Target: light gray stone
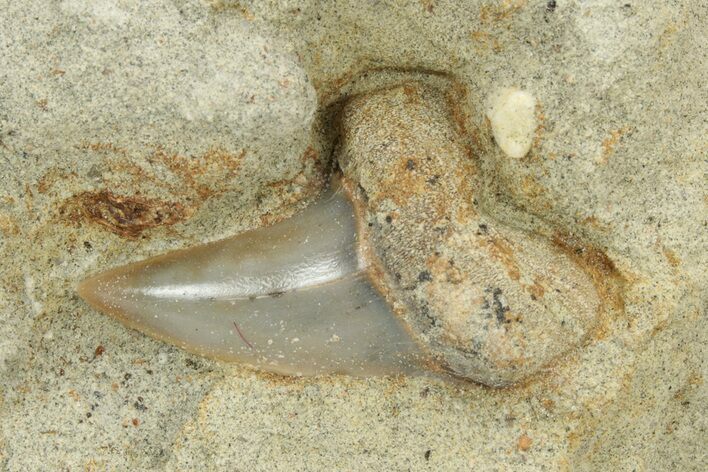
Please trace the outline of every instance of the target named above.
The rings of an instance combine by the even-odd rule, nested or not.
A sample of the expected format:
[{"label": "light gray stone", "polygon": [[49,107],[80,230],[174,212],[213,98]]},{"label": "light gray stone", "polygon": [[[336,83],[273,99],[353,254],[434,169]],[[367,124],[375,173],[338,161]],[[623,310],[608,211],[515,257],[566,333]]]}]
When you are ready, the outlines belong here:
[{"label": "light gray stone", "polygon": [[[5,470],[191,470],[391,469],[396,470],[705,470],[706,382],[706,222],[705,211],[707,67],[705,57],[707,7],[702,1],[630,2],[563,0],[297,1],[282,2],[173,0],[25,1],[0,0],[0,342],[1,370],[0,463]],[[368,71],[388,68],[408,76],[420,70],[445,74],[466,90],[461,118],[485,151],[472,154],[479,171],[478,205],[505,223],[550,239],[564,232],[603,252],[623,279],[622,304],[599,333],[528,384],[500,390],[415,379],[280,379],[197,358],[132,332],[89,309],[74,296],[74,285],[91,272],[172,249],[219,238],[289,216],[315,197],[332,154],[331,114]],[[512,86],[536,97],[536,127],[530,151],[523,158],[510,158],[493,142],[485,105],[495,91]],[[122,223],[119,212],[134,209],[133,217]]]}]

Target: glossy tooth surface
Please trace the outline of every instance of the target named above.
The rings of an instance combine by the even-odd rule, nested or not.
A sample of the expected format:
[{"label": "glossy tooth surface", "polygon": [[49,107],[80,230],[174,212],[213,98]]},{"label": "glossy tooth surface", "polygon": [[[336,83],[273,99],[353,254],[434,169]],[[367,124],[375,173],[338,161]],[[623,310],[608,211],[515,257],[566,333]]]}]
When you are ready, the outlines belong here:
[{"label": "glossy tooth surface", "polygon": [[229,361],[238,361],[278,373],[310,375],[334,373],[361,375],[408,373],[415,371],[421,352],[398,319],[371,285],[358,258],[356,222],[351,205],[342,191],[331,190],[300,214],[273,226],[250,231],[222,241],[171,253],[101,273],[83,282],[79,288],[79,294],[94,307],[119,319],[129,326],[193,352]]}]

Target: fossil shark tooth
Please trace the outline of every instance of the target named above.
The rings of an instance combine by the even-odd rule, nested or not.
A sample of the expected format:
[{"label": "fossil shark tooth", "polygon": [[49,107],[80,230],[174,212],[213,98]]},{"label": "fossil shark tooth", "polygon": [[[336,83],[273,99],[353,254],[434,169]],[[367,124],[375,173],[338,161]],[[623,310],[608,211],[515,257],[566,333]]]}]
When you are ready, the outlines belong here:
[{"label": "fossil shark tooth", "polygon": [[291,219],[214,243],[178,251],[99,274],[82,283],[78,292],[93,306],[146,333],[196,353],[284,374],[316,375],[338,373],[354,375],[419,374],[461,378],[497,387],[512,385],[545,370],[587,340],[603,317],[613,273],[604,269],[603,254],[587,247],[594,261],[584,260],[568,248],[499,220],[476,205],[479,172],[455,110],[455,93],[417,80],[352,96],[340,109],[337,161],[344,177],[315,203]]},{"label": "fossil shark tooth", "polygon": [[98,274],[81,283],[78,293],[95,308],[113,316],[135,329],[195,353],[228,361],[236,361],[281,374],[310,375],[337,373],[356,375],[411,373],[418,369],[424,357],[423,352],[369,281],[365,265],[357,251],[357,230],[353,208],[341,188],[335,185],[316,202],[295,217],[267,227],[249,231],[228,239],[167,254]]}]

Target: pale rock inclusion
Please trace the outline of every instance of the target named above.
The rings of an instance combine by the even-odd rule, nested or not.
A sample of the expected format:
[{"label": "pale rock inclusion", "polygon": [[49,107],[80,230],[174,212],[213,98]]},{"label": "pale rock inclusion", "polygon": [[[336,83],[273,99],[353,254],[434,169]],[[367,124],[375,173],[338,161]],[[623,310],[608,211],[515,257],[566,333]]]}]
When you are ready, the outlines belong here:
[{"label": "pale rock inclusion", "polygon": [[289,220],[214,243],[172,253],[102,273],[82,283],[78,292],[93,306],[120,319],[127,325],[196,353],[284,374],[311,375],[338,373],[356,375],[436,373],[502,387],[525,379],[580,343],[596,322],[600,301],[591,277],[546,239],[503,225],[474,207],[476,167],[453,120],[444,91],[414,82],[350,98],[340,113],[341,135],[337,153],[344,183],[335,182],[319,201]]},{"label": "pale rock inclusion", "polygon": [[508,156],[514,158],[523,158],[531,148],[536,127],[536,100],[529,92],[513,88],[504,88],[497,91],[490,96],[487,114],[491,124],[495,140],[503,152]]}]

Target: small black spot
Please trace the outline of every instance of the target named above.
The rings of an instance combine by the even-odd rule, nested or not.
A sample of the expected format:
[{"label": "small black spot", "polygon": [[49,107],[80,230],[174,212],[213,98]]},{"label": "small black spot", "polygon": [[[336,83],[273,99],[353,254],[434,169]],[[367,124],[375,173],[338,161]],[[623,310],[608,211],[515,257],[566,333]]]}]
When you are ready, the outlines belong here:
[{"label": "small black spot", "polygon": [[201,368],[201,364],[199,362],[189,358],[185,359],[185,364],[186,366],[196,370],[200,368]]},{"label": "small black spot", "polygon": [[439,175],[433,175],[433,176],[427,179],[427,183],[431,185],[435,185],[437,184],[439,179]]},{"label": "small black spot", "polygon": [[90,242],[88,241],[84,241],[83,244],[86,250],[90,252],[92,250],[92,246]]},{"label": "small black spot", "polygon": [[392,217],[391,215],[387,215],[385,218],[386,223],[392,223]]},{"label": "small black spot", "polygon": [[429,448],[424,454],[425,460],[428,461],[430,460],[431,452],[432,452]]},{"label": "small black spot", "polygon": [[504,304],[501,298],[502,294],[502,290],[499,288],[494,288],[493,293],[493,306],[496,317],[498,323],[507,323],[506,314],[509,310],[509,307]]},{"label": "small black spot", "polygon": [[283,291],[275,291],[267,294],[269,296],[273,298],[278,298],[284,295],[286,293]]},{"label": "small black spot", "polygon": [[423,271],[418,274],[418,280],[419,282],[432,281],[432,276],[429,271]]},{"label": "small black spot", "polygon": [[408,159],[406,165],[406,169],[410,171],[414,170],[415,168],[415,163],[412,159]]},{"label": "small black spot", "polygon": [[425,303],[421,305],[420,310],[422,314],[422,315],[426,317],[430,323],[430,326],[435,327],[439,324],[438,323],[436,319],[430,312],[430,311],[429,307],[427,303]]},{"label": "small black spot", "polygon": [[546,9],[548,12],[552,12],[556,9],[557,3],[555,0],[548,0],[547,4],[546,5]]},{"label": "small black spot", "polygon": [[362,187],[359,183],[358,188],[358,190],[361,195],[364,199],[364,200],[368,201],[368,197],[366,191],[363,186]]},{"label": "small black spot", "polygon": [[485,224],[483,223],[478,225],[479,231],[482,234],[488,234],[488,226]]},{"label": "small black spot", "polygon": [[142,411],[146,411],[148,408],[144,405],[144,401],[142,397],[139,396],[135,402],[133,403],[133,407],[137,410]]}]

